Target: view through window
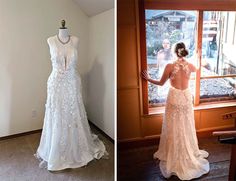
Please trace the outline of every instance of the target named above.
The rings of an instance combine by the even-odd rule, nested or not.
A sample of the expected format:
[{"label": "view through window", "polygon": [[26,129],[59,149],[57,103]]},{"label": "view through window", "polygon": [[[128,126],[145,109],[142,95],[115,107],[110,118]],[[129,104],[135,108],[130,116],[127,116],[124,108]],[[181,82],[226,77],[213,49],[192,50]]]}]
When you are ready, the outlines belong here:
[{"label": "view through window", "polygon": [[[146,28],[146,40],[147,56],[148,72],[152,78],[156,79],[160,79],[166,65],[176,60],[176,56],[173,52],[173,49],[176,43],[181,41],[185,43],[186,46],[189,51],[188,60],[195,64],[194,54],[195,55],[196,30],[197,22],[196,23],[197,11],[164,10],[145,10]],[[168,81],[164,86],[157,86],[153,84],[149,83],[148,85],[148,89],[149,105],[162,105],[165,103],[165,99],[170,85]],[[190,86],[193,91],[194,89],[194,80],[190,80]]]},{"label": "view through window", "polygon": [[[235,77],[227,77],[207,79],[205,77],[211,76],[216,77],[236,74],[236,55],[234,52],[236,49],[235,42],[235,38],[236,14],[235,12],[219,11],[203,11],[203,32],[202,41],[201,76],[200,98],[214,98],[211,100],[216,100],[216,98],[220,98],[224,97],[231,98],[235,98],[235,85],[236,81]],[[208,99],[209,102],[211,99]]]},{"label": "view through window", "polygon": [[[167,10],[145,10],[146,36],[146,46],[147,58],[148,72],[153,79],[160,79],[164,69],[167,64],[173,62],[176,58],[173,52],[173,48],[177,42],[184,42],[188,50],[189,50],[188,61],[196,65],[197,62],[196,49],[197,38],[202,38],[201,77],[200,75],[200,100],[204,101],[208,101],[225,98],[235,98],[235,79],[234,74],[236,74],[236,54],[233,53],[236,49],[235,43],[236,39],[235,33],[236,19],[236,12],[214,11],[203,11],[203,28],[202,37],[199,37],[197,30],[197,11]],[[170,84],[168,82],[163,86],[158,86],[148,83],[148,97],[150,106],[157,106],[164,105]],[[195,87],[194,73],[193,73],[190,83],[190,87],[194,97]]]}]

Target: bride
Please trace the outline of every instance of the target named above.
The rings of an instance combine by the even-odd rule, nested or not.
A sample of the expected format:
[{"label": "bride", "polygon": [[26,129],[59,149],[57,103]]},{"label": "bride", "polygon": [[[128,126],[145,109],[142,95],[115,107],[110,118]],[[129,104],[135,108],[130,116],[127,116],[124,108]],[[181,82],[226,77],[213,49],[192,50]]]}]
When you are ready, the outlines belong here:
[{"label": "bride", "polygon": [[151,83],[162,86],[169,78],[171,87],[170,87],[166,102],[164,118],[158,151],[154,153],[154,158],[158,158],[160,161],[160,169],[164,177],[168,178],[172,175],[176,175],[182,180],[190,180],[201,176],[209,172],[209,162],[204,158],[208,158],[209,153],[203,150],[199,150],[195,127],[194,114],[192,104],[192,97],[191,92],[188,86],[191,72],[195,72],[196,68],[192,63],[187,62],[185,58],[188,54],[184,43],[176,43],[175,52],[177,56],[177,60],[174,62],[167,65],[160,80],[154,80],[150,78],[146,71],[142,71],[142,77]]}]

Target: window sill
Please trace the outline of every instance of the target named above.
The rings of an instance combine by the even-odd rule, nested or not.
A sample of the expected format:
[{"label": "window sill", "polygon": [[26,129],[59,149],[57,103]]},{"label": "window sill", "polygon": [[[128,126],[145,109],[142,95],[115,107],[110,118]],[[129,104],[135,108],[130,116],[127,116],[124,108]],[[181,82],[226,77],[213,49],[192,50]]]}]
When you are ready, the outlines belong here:
[{"label": "window sill", "polygon": [[[232,107],[236,107],[236,102],[234,99],[233,101],[221,102],[202,103],[196,106],[193,107],[194,111],[205,110],[220,108]],[[165,108],[164,106],[160,107],[155,107],[149,108],[149,114],[143,116],[148,116],[164,114]]]},{"label": "window sill", "polygon": [[230,100],[232,101],[224,101],[218,102],[206,103],[202,103],[197,106],[194,106],[194,110],[205,110],[209,109],[222,108],[231,107],[235,107],[236,105],[236,101],[234,100]]}]

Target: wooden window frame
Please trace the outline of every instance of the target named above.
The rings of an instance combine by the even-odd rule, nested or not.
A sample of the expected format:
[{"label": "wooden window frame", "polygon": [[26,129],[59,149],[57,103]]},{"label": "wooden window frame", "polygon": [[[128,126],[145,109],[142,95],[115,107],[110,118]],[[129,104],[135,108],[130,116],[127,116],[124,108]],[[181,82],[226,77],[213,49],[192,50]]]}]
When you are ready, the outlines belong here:
[{"label": "wooden window frame", "polygon": [[[201,77],[201,63],[202,47],[203,13],[205,11],[236,11],[236,0],[197,0],[199,1],[191,0],[139,0],[139,21],[140,43],[141,65],[141,70],[147,70],[146,47],[146,38],[145,15],[145,9],[170,10],[189,10],[198,11],[197,24],[197,33],[196,38],[197,42],[196,45],[197,55],[198,55],[197,59],[200,69],[196,73],[195,90],[195,94],[194,105],[196,106],[200,104],[200,80],[203,79],[219,78],[228,77],[235,77],[236,74],[232,75],[214,76],[207,76]],[[143,110],[143,114],[150,114],[149,108],[148,97],[148,85],[147,81],[142,81],[142,90]]]},{"label": "wooden window frame", "polygon": [[235,13],[234,26],[233,35],[233,39],[232,44],[234,45],[235,44],[235,40],[236,30],[236,15]]}]

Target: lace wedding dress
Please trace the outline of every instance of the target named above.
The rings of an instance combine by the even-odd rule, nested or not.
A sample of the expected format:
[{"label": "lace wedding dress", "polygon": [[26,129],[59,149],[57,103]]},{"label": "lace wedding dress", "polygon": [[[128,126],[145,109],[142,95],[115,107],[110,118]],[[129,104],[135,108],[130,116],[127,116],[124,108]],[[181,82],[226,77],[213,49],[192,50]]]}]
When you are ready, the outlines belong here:
[{"label": "lace wedding dress", "polygon": [[40,167],[45,167],[49,170],[55,171],[56,170],[61,170],[67,168],[71,168],[82,167],[95,158],[98,159],[107,154],[104,144],[99,140],[97,136],[91,133],[81,95],[81,82],[80,77],[76,70],[77,60],[77,38],[72,36],[67,43],[60,42],[62,41],[56,36],[48,38],[48,43],[50,47],[51,60],[53,69],[48,79],[47,86],[47,99],[45,107],[46,107],[43,129],[39,146],[35,155],[35,156],[41,160]]},{"label": "lace wedding dress", "polygon": [[[182,180],[190,180],[198,177],[209,172],[209,162],[205,159],[209,154],[203,150],[199,150],[198,143],[195,126],[194,115],[192,103],[192,96],[189,88],[182,90],[170,87],[167,98],[166,102],[165,113],[163,121],[162,129],[158,151],[154,154],[154,158],[158,158],[160,161],[160,169],[164,177],[168,178],[172,175],[176,175]],[[176,61],[174,64],[174,69],[172,73],[170,78],[171,80],[175,79],[178,74],[182,72],[179,71],[183,71],[185,76],[190,76],[189,66],[187,62],[183,63]]]}]

